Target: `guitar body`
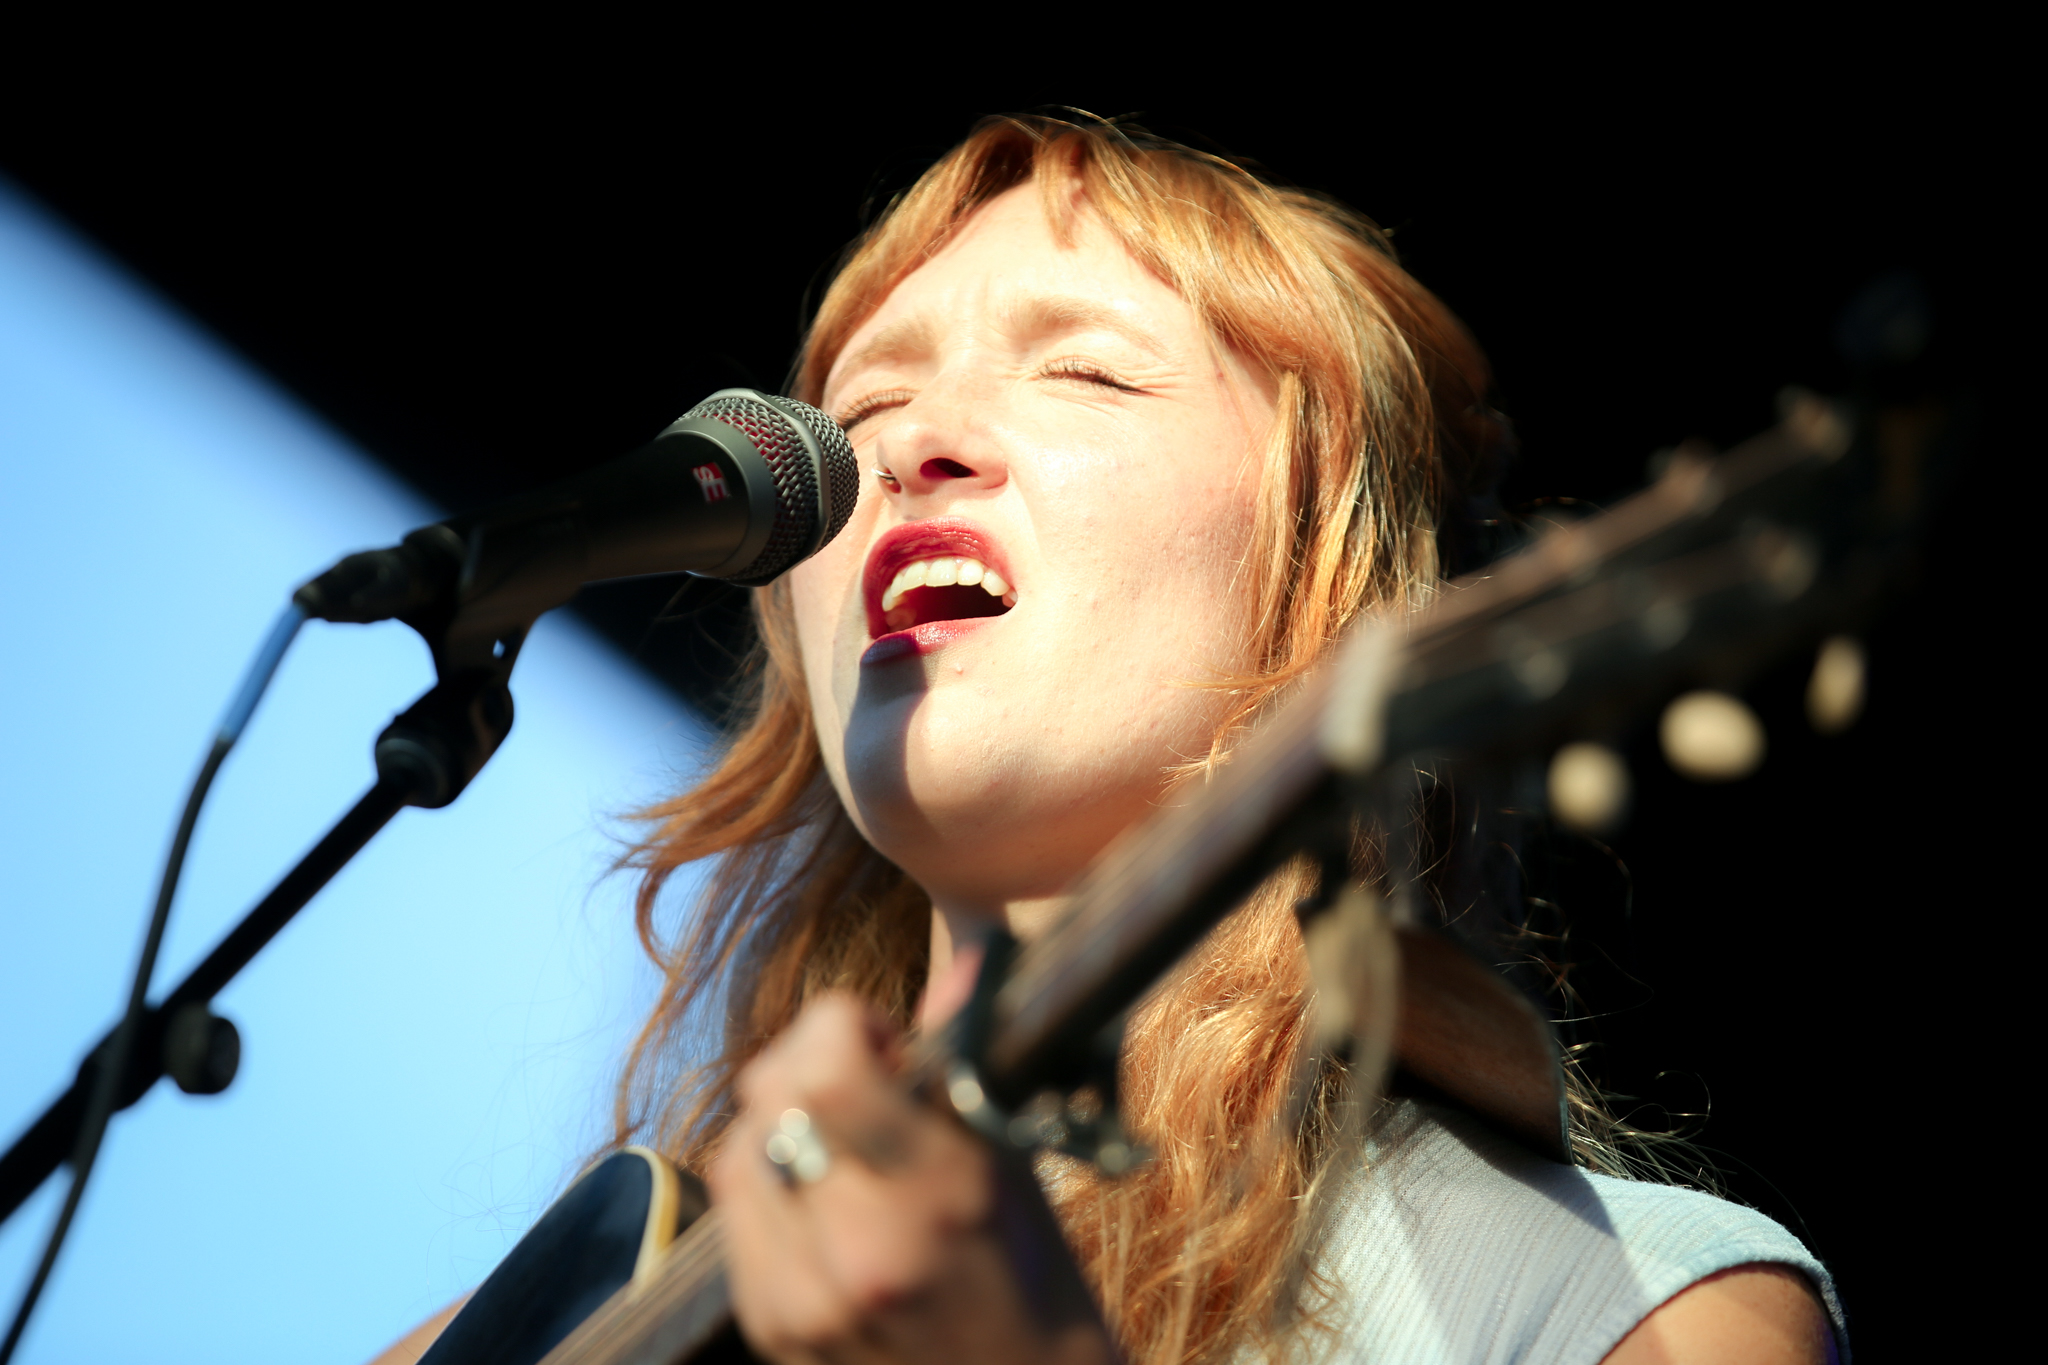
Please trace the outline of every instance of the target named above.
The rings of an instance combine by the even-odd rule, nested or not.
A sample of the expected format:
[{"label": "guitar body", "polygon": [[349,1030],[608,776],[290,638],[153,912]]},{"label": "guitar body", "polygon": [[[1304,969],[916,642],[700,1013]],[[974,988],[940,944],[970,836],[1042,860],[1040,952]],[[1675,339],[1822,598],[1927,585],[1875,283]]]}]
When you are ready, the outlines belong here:
[{"label": "guitar body", "polygon": [[[649,1149],[629,1146],[591,1167],[553,1204],[476,1291],[422,1358],[421,1365],[536,1365],[597,1310],[625,1288],[648,1280],[677,1236],[705,1212],[709,1204],[700,1183]],[[742,1362],[754,1359],[730,1326],[692,1358],[704,1362]]]}]

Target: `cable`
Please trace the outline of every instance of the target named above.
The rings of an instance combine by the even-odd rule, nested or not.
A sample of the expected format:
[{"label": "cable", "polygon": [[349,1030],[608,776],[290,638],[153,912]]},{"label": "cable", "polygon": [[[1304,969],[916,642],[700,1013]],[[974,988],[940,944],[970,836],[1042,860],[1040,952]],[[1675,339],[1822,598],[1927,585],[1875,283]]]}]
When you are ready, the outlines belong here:
[{"label": "cable", "polygon": [[0,1365],[10,1361],[50,1275],[74,1217],[112,1115],[146,1011],[147,992],[190,840],[203,804],[219,768],[245,728],[294,637],[308,617],[296,603],[286,608],[270,631],[222,717],[208,753],[192,785],[164,867],[153,912],[130,989],[123,1020],[100,1055],[92,1061],[94,1081],[70,1160],[74,1177],[38,1264],[0,1348]]}]

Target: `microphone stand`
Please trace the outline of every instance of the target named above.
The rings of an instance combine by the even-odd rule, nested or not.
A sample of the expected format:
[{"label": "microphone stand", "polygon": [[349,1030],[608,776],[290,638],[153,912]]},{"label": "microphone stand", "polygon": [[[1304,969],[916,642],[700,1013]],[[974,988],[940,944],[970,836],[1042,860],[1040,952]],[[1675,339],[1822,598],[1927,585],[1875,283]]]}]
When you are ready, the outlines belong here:
[{"label": "microphone stand", "polygon": [[[507,683],[528,625],[502,629],[473,649],[451,640],[454,613],[439,613],[436,621],[409,620],[433,648],[439,681],[382,732],[375,747],[377,779],[370,789],[162,1001],[144,1011],[113,1100],[112,1113],[134,1105],[170,1068],[166,1049],[173,1021],[194,1006],[203,1009],[256,955],[404,806],[439,808],[454,801],[507,737],[515,714]],[[117,1051],[119,1023],[87,1055],[73,1084],[0,1157],[0,1221],[6,1220],[74,1153],[103,1064]],[[232,1077],[233,1063],[228,1061],[212,1090],[222,1089]]]},{"label": "microphone stand", "polygon": [[[514,717],[508,677],[532,623],[587,582],[688,566],[738,582],[765,582],[836,534],[854,505],[857,482],[852,448],[827,414],[748,390],[724,390],[670,426],[654,444],[587,476],[485,512],[418,528],[393,547],[350,555],[298,589],[242,700],[238,700],[192,788],[170,855],[122,1020],[87,1056],[72,1086],[0,1157],[0,1221],[13,1214],[67,1158],[75,1167],[72,1187],[0,1351],[0,1365],[11,1358],[63,1244],[111,1115],[133,1104],[167,1072],[189,1093],[217,1093],[231,1083],[240,1054],[234,1025],[209,1014],[207,1003],[403,806],[444,807],[457,797],[507,736]],[[376,746],[377,782],[161,1004],[147,1006],[146,992],[190,836],[209,785],[297,626],[304,619],[365,623],[396,618],[413,627],[432,648],[438,682],[382,733]],[[779,430],[769,447],[757,446],[754,422]],[[728,476],[746,489],[746,497],[731,498]]]}]

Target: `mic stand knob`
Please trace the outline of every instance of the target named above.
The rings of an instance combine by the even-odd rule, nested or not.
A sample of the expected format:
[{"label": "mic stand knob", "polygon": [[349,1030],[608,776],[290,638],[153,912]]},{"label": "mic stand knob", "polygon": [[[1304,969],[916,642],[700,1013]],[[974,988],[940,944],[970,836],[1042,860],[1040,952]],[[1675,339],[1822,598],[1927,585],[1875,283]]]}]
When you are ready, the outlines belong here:
[{"label": "mic stand knob", "polygon": [[401,782],[410,792],[408,804],[431,809],[450,805],[509,734],[514,714],[513,700],[501,674],[478,676],[471,674],[438,684],[386,728],[375,745],[375,759],[381,780]]},{"label": "mic stand knob", "polygon": [[163,1058],[165,1070],[184,1093],[195,1095],[215,1095],[229,1087],[238,1072],[241,1049],[239,1031],[230,1020],[214,1015],[204,1003],[190,1003],[179,1008],[170,1018],[163,1032]]}]

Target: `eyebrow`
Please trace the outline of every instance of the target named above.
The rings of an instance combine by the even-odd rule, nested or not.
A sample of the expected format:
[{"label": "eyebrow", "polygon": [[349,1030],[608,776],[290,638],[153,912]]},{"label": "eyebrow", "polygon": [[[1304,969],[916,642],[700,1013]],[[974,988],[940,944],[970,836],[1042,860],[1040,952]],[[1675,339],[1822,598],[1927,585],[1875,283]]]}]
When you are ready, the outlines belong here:
[{"label": "eyebrow", "polygon": [[1101,330],[1111,332],[1164,360],[1172,356],[1169,346],[1117,309],[1094,299],[1069,295],[1014,293],[1002,298],[997,307],[997,317],[1006,330],[1026,335],[1069,330]]},{"label": "eyebrow", "polygon": [[890,324],[879,331],[850,356],[834,367],[849,374],[863,366],[880,361],[905,360],[930,351],[936,345],[937,329],[932,319],[925,315],[919,314]]}]

